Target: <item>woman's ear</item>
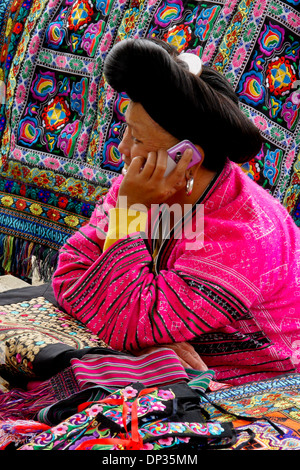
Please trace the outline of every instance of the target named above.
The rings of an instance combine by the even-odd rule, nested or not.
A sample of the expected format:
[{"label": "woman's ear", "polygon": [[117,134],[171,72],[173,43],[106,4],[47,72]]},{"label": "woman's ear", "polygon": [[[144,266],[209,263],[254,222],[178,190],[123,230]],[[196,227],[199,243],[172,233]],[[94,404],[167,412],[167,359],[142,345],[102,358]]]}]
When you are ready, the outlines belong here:
[{"label": "woman's ear", "polygon": [[195,146],[200,154],[202,158],[201,159],[201,163],[200,161],[201,165],[202,165],[205,155],[203,148],[197,144],[195,144]]},{"label": "woman's ear", "polygon": [[198,171],[201,167],[203,163],[205,154],[203,148],[197,144],[195,144],[195,146],[200,154],[201,156],[201,161],[186,170],[185,177],[186,175],[186,180],[190,179],[192,177],[196,178],[195,177]]}]

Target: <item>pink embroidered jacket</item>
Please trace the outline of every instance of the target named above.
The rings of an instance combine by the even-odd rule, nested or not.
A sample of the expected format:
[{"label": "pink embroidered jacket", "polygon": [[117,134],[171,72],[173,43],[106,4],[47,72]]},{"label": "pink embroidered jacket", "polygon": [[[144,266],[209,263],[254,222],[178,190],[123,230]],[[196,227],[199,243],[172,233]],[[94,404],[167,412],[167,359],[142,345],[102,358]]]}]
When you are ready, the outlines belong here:
[{"label": "pink embroidered jacket", "polygon": [[[216,380],[235,384],[267,378],[289,372],[300,371],[300,303],[300,231],[282,205],[246,175],[236,164],[228,162],[221,174],[217,175],[198,203],[204,205],[204,243],[196,249],[188,249],[188,240],[184,235],[176,238],[176,229],[172,230],[161,246],[154,266],[153,259],[154,241],[140,233],[135,233],[118,240],[103,252],[103,247],[108,226],[109,208],[115,205],[122,176],[117,178],[102,203],[97,206],[88,224],[71,237],[61,250],[57,269],[52,280],[56,298],[62,307],[115,349],[128,351],[166,343],[190,341],[209,368],[214,370]],[[196,219],[195,205],[190,214],[190,221]]]}]

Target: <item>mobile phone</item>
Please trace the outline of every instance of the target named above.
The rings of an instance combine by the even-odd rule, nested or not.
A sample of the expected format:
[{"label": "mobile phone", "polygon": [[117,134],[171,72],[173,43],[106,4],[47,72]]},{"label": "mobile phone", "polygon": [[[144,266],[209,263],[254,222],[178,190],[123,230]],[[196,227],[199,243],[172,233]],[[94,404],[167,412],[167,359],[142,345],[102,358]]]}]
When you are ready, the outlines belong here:
[{"label": "mobile phone", "polygon": [[200,162],[202,160],[202,156],[195,146],[188,140],[184,140],[167,150],[168,155],[168,159],[167,168],[164,176],[167,176],[175,167],[181,158],[183,154],[186,149],[191,148],[193,151],[192,159],[187,168],[189,168]]}]

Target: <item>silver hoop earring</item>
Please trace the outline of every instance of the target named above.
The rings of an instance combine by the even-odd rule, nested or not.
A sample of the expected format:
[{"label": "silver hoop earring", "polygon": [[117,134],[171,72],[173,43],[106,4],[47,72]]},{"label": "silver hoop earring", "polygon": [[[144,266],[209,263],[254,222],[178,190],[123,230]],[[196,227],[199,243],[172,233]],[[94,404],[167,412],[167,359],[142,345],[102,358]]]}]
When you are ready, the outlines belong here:
[{"label": "silver hoop earring", "polygon": [[186,192],[187,196],[190,196],[191,195],[193,190],[194,180],[193,176],[192,176],[187,180],[186,185]]}]

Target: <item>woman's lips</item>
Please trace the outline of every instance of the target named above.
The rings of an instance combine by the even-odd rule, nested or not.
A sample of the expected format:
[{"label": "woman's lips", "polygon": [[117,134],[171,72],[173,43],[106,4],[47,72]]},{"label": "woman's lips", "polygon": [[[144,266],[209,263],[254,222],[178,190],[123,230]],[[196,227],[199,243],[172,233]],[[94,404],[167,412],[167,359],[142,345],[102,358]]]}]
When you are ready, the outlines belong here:
[{"label": "woman's lips", "polygon": [[129,164],[128,160],[127,160],[125,155],[122,155],[122,159],[124,163],[124,165],[122,169],[122,173],[124,176],[127,172],[127,171]]},{"label": "woman's lips", "polygon": [[130,165],[131,159],[130,157],[126,157],[125,155],[122,155],[122,159],[125,165],[127,165],[127,167]]}]

